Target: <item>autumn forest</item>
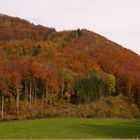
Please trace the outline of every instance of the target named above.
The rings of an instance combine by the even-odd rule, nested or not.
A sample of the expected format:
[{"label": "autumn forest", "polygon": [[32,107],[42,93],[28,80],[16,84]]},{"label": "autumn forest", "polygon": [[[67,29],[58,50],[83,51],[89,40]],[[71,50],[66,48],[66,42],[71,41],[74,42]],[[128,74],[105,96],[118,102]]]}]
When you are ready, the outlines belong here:
[{"label": "autumn forest", "polygon": [[11,120],[20,119],[54,117],[109,117],[132,118],[140,118],[140,57],[139,55],[100,35],[91,31],[84,29],[79,29],[59,32],[54,29],[56,28],[50,28],[39,25],[34,25],[34,24],[22,19],[1,14],[0,17],[0,115],[1,119]]}]

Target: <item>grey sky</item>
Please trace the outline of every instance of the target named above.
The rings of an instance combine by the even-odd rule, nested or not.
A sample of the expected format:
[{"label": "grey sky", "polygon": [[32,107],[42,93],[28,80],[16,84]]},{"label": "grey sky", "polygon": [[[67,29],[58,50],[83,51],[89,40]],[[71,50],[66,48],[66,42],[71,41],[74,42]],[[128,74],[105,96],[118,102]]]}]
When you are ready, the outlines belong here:
[{"label": "grey sky", "polygon": [[0,0],[0,13],[7,14],[13,16],[17,16],[28,20],[36,24],[42,24],[49,27],[54,27],[58,30],[71,29],[82,28],[86,28],[103,35],[112,40],[140,54],[140,0]]}]

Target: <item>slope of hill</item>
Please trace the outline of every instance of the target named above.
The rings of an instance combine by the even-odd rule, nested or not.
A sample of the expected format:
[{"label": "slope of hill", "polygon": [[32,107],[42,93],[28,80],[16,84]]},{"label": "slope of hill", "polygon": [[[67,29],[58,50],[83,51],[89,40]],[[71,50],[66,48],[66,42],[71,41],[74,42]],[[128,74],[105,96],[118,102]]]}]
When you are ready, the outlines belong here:
[{"label": "slope of hill", "polygon": [[47,38],[49,33],[55,31],[55,29],[51,28],[44,27],[40,25],[36,26],[33,24],[25,20],[15,17],[11,17],[4,15],[0,15],[0,40],[14,40],[12,39],[17,40],[29,39],[38,40],[43,40],[41,39],[46,40]]},{"label": "slope of hill", "polygon": [[[138,110],[136,105],[140,106],[140,56],[133,52],[111,41],[100,35],[85,29],[81,30],[79,29],[75,30],[58,32],[53,28],[44,27],[40,25],[35,25],[25,20],[4,15],[0,15],[0,83],[1,105],[1,113],[2,119],[5,115],[4,114],[16,116],[15,115],[26,116],[30,112],[40,112],[44,106],[54,107],[57,104],[63,105],[65,101],[67,103],[67,107],[71,105],[90,103],[95,107],[92,108],[99,108],[91,102],[95,101],[99,101],[106,104],[107,109],[109,104],[115,107],[119,105],[118,114],[114,115],[111,110],[110,116],[122,116],[120,111],[122,107],[130,113],[135,112],[135,116],[139,116]],[[41,108],[37,108],[38,104]],[[57,105],[57,106],[59,110],[59,105]],[[62,106],[60,110],[65,106]]]}]

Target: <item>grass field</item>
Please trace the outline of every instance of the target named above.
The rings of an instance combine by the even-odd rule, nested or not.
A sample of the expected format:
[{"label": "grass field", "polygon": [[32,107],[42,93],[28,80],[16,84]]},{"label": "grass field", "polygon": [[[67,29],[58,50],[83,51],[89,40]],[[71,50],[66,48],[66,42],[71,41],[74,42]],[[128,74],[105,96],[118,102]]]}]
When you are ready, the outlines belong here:
[{"label": "grass field", "polygon": [[133,120],[113,119],[87,119],[69,118],[67,119],[53,119],[33,120],[24,121],[6,122],[1,122],[0,125],[0,139],[17,138],[23,139],[28,138],[33,138],[31,139],[38,138],[38,139],[45,138],[55,138],[62,139],[81,138],[85,138],[83,139],[90,138],[132,138],[138,136],[140,137],[140,120]]}]

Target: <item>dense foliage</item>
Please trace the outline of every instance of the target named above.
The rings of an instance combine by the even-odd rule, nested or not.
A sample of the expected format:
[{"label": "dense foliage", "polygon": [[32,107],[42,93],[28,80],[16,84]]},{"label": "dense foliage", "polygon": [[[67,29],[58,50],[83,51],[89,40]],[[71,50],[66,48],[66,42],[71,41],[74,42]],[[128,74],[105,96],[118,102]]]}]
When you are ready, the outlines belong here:
[{"label": "dense foliage", "polygon": [[84,29],[82,30],[79,29],[71,31],[56,32],[54,28],[48,28],[38,25],[31,24],[27,21],[3,15],[0,15],[0,76],[1,116],[2,118],[9,115],[14,116],[22,116],[26,113],[34,110],[36,106],[41,106],[42,110],[46,106],[52,106],[58,103],[62,104],[67,103],[75,104],[88,103],[110,96],[115,96],[122,95],[126,96],[131,104],[137,104],[140,108],[140,56],[97,34]]}]

